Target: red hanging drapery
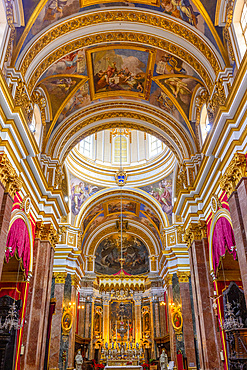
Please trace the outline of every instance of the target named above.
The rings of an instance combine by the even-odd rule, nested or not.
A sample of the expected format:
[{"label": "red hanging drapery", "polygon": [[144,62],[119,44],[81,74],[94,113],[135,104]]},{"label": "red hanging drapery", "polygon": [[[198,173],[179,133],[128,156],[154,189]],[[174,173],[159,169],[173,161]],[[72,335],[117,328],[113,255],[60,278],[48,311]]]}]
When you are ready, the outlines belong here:
[{"label": "red hanging drapery", "polygon": [[29,235],[26,224],[23,219],[19,218],[13,222],[8,234],[6,245],[6,249],[5,253],[7,264],[10,258],[17,252],[18,257],[22,259],[23,265],[25,272],[26,277],[29,271],[30,253],[30,244]]},{"label": "red hanging drapery", "polygon": [[220,259],[220,257],[224,256],[226,252],[227,249],[230,254],[232,254],[234,259],[238,258],[237,257],[236,251],[234,247],[235,247],[235,240],[233,231],[232,227],[230,223],[225,217],[222,217],[217,220],[214,230],[213,237],[213,247],[212,245],[213,261],[214,271],[216,272]]}]

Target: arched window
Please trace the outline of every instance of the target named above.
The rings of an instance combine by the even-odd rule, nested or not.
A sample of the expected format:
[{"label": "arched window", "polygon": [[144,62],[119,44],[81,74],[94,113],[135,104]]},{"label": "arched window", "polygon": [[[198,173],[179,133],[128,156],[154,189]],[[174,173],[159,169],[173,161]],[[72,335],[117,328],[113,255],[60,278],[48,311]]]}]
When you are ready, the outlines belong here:
[{"label": "arched window", "polygon": [[36,103],[34,106],[32,121],[29,127],[30,127],[30,129],[33,133],[35,138],[38,145],[39,147],[42,131],[42,119],[40,109],[38,105]]},{"label": "arched window", "polygon": [[236,3],[234,8],[233,19],[233,24],[234,36],[236,39],[236,44],[238,59],[238,64],[240,63],[245,53],[247,46],[247,0],[236,0]]},{"label": "arched window", "polygon": [[[5,33],[6,28],[7,24],[5,9],[3,2],[3,0],[0,0],[0,55],[2,55],[4,43]],[[3,59],[4,61],[4,58]]]},{"label": "arched window", "polygon": [[206,137],[209,130],[210,130],[210,126],[208,118],[207,109],[206,104],[204,104],[201,110],[200,123],[201,142],[201,146],[204,142]]},{"label": "arched window", "polygon": [[154,136],[150,135],[149,136],[149,158],[153,158],[151,157],[158,155],[162,150],[162,142]]},{"label": "arched window", "polygon": [[127,151],[127,138],[122,135],[120,135],[116,137],[114,143],[114,162],[116,163],[120,163],[120,156],[121,154],[122,163],[126,163],[128,154]]},{"label": "arched window", "polygon": [[87,157],[92,159],[93,155],[93,135],[91,135],[87,137],[80,142],[79,151],[80,149],[81,154]]},{"label": "arched window", "polygon": [[247,0],[245,0],[244,3],[241,15],[240,22],[241,27],[242,31],[245,41],[246,45],[247,43]]}]

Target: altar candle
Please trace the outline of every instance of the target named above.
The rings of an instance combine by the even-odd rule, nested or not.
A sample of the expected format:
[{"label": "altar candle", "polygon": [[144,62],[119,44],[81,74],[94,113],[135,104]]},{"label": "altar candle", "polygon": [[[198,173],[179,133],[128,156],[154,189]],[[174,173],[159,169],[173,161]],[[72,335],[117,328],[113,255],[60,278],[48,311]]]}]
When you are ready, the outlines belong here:
[{"label": "altar candle", "polygon": [[116,343],[117,341],[117,320],[116,322]]},{"label": "altar candle", "polygon": [[128,343],[129,341],[129,319],[128,321]]}]

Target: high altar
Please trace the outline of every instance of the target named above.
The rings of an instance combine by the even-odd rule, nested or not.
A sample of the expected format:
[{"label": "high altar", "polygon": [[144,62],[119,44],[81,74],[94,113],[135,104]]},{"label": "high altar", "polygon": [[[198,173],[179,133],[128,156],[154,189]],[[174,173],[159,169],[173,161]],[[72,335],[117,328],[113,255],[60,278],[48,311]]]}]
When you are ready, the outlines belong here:
[{"label": "high altar", "polygon": [[[83,327],[85,335],[91,333],[90,341],[86,355],[105,365],[110,369],[116,369],[120,366],[127,366],[134,370],[140,369],[140,364],[158,356],[159,357],[161,341],[163,346],[167,334],[168,328],[165,311],[164,292],[161,280],[156,275],[152,279],[146,275],[141,275],[135,276],[126,274],[122,271],[119,275],[111,276],[103,275],[99,275],[93,279],[85,277],[83,281],[84,287],[84,296],[80,298],[80,304],[84,305],[84,314],[79,324]],[[166,350],[170,351],[168,345]],[[91,324],[89,321],[91,317]]]}]

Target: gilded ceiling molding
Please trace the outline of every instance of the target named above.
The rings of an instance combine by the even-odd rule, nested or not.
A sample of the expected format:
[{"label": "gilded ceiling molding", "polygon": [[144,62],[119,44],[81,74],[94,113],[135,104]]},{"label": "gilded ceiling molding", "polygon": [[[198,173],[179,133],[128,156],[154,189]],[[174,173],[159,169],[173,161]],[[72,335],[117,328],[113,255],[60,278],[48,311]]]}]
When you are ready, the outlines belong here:
[{"label": "gilded ceiling molding", "polygon": [[242,177],[246,177],[247,175],[246,157],[245,154],[239,153],[235,153],[233,158],[230,163],[220,181],[220,186],[223,191],[225,191],[228,197],[229,198],[232,193],[236,190],[236,186],[237,186]]},{"label": "gilded ceiling molding", "polygon": [[233,16],[233,11],[235,0],[228,0],[226,7],[226,23],[224,28],[223,31],[224,44],[227,51],[227,45],[228,47],[230,56],[233,62],[234,60],[235,62],[235,56],[231,39],[230,34],[230,28],[232,24]]},{"label": "gilded ceiling molding", "polygon": [[[49,141],[47,145],[46,150],[50,156],[54,158],[59,157],[62,163],[70,151],[83,137],[107,128],[119,127],[119,118],[125,118],[130,120],[130,122],[125,122],[125,127],[145,131],[157,137],[165,143],[175,154],[179,162],[184,158],[189,158],[195,153],[196,149],[193,145],[192,140],[186,132],[184,128],[176,122],[176,120],[164,112],[153,107],[148,107],[141,103],[125,102],[117,102],[111,103],[107,102],[92,106],[92,105],[76,113],[59,126],[59,130],[55,131],[52,137],[48,138]],[[153,129],[145,127],[141,124],[133,122],[134,119],[144,123],[150,124],[164,131],[164,135],[159,134]],[[102,120],[106,122],[91,129],[86,129],[86,127]],[[78,132],[84,128],[86,130],[78,136]],[[129,111],[130,109],[137,110],[138,112]],[[74,135],[74,141],[70,140]],[[107,109],[112,111],[107,113]],[[109,120],[115,120],[110,123]],[[90,114],[90,118],[86,117]],[[168,142],[168,136],[170,140]]]},{"label": "gilded ceiling molding", "polygon": [[[82,252],[85,256],[89,255],[94,256],[99,242],[105,237],[114,233],[117,233],[115,225],[113,227],[113,225],[106,228],[104,229],[94,237],[92,241],[90,241],[90,245],[88,250],[86,253],[86,249],[82,250]],[[156,255],[156,252],[152,241],[148,235],[143,231],[141,229],[137,228],[132,225],[129,226],[128,234],[132,234],[143,240],[146,246],[148,247],[150,255]],[[85,247],[87,243],[84,243]]]},{"label": "gilded ceiling molding", "polygon": [[6,11],[6,15],[7,23],[10,29],[10,35],[8,41],[7,50],[6,50],[4,62],[8,62],[9,57],[12,49],[12,45],[15,39],[16,35],[16,30],[14,24],[13,2],[12,0],[5,0]]},{"label": "gilded ceiling molding", "polygon": [[200,240],[207,237],[207,230],[206,223],[203,221],[196,223],[190,223],[185,231],[184,236],[184,241],[187,245],[188,248],[190,248],[192,244],[195,240]]},{"label": "gilded ceiling molding", "polygon": [[[139,44],[152,46],[173,54],[186,62],[194,69],[203,80],[210,91],[212,91],[213,86],[213,82],[210,75],[202,63],[193,55],[178,45],[173,44],[168,40],[156,36],[135,32],[130,32],[122,31],[120,32],[106,32],[85,36],[62,45],[47,56],[43,58],[41,62],[37,64],[36,68],[32,71],[32,75],[28,82],[28,92],[31,93],[40,78],[49,67],[51,65],[64,56],[72,52],[81,48],[96,45],[98,46],[102,44],[118,42],[124,42],[139,45]],[[216,76],[221,69],[220,64],[213,53],[203,41],[202,39],[186,28],[181,35],[185,40],[187,34],[190,34],[190,40],[192,44],[200,50],[207,59],[211,66]],[[38,45],[42,43],[41,39],[39,39],[39,43],[36,48],[31,50],[24,59],[21,65],[20,70],[24,77],[30,64],[38,53]],[[46,38],[42,41],[46,46],[47,40]],[[57,35],[53,34],[53,39],[56,39]],[[172,26],[172,22],[169,20],[168,24]],[[49,40],[48,44],[53,41]],[[178,23],[178,30],[180,26]]]},{"label": "gilded ceiling molding", "polygon": [[0,153],[0,180],[3,185],[5,189],[5,192],[8,192],[13,199],[16,193],[16,192],[20,191],[23,185],[21,178],[19,177],[18,176],[14,168],[10,162],[8,158],[6,153]]}]

